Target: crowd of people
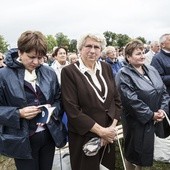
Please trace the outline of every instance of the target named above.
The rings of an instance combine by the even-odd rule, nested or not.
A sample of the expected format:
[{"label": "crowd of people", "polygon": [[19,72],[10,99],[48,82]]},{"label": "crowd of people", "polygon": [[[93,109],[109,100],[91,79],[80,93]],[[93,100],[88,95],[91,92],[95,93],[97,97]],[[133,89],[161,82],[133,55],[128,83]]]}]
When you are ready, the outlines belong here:
[{"label": "crowd of people", "polygon": [[[154,141],[154,134],[160,137],[167,137],[170,133],[170,128],[165,120],[165,114],[169,115],[170,104],[170,34],[165,34],[160,37],[159,41],[154,41],[150,43],[150,49],[146,50],[145,46],[139,39],[131,40],[125,47],[118,49],[113,46],[107,46],[105,37],[103,35],[90,33],[83,35],[77,42],[77,47],[78,53],[70,53],[66,47],[55,47],[52,54],[47,54],[47,43],[43,34],[38,31],[27,31],[22,33],[17,42],[17,48],[9,50],[5,55],[0,52],[0,154],[14,158],[17,170],[26,170],[31,168],[33,170],[52,170],[55,148],[55,134],[48,124],[41,123],[36,121],[37,115],[41,113],[40,105],[46,105],[49,107],[55,107],[53,114],[59,119],[62,119],[66,125],[68,130],[68,141],[71,169],[74,170],[99,170],[101,165],[110,170],[115,170],[115,164],[116,160],[115,151],[115,143],[117,136],[116,125],[123,124],[124,142],[123,144],[126,170],[142,170],[143,167],[152,167],[153,163]],[[97,148],[95,151],[87,148],[91,147]],[[86,145],[86,151],[83,149]]]}]

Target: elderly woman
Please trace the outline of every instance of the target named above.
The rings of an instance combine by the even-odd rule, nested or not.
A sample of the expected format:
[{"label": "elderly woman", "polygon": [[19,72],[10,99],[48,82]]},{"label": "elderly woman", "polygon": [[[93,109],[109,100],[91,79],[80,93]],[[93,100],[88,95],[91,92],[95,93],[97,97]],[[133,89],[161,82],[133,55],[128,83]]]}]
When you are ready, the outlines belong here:
[{"label": "elderly woman", "polygon": [[106,62],[110,64],[112,68],[113,75],[116,75],[118,71],[122,68],[123,64],[124,63],[122,63],[118,60],[117,56],[116,52],[117,53],[115,48],[112,46],[107,46],[104,50],[104,51],[106,55]]},{"label": "elderly woman", "polygon": [[38,106],[47,103],[48,107],[52,106],[56,107],[54,114],[62,113],[60,107],[60,90],[57,77],[53,69],[47,66],[41,65],[42,59],[46,54],[47,50],[46,38],[40,31],[27,31],[22,33],[18,40],[18,48],[9,50],[6,55],[6,67],[0,69],[0,153],[10,157],[15,158],[15,163],[18,170],[51,170],[52,166],[55,149],[55,144],[53,138],[57,136],[52,136],[53,132],[48,130],[53,128],[48,124],[43,124],[37,121],[37,116],[42,113]]},{"label": "elderly woman", "polygon": [[[148,166],[146,167],[152,166],[153,162],[154,136],[155,129],[160,137],[164,135],[161,132],[161,127],[165,112],[168,113],[168,103],[170,99],[165,87],[159,74],[156,69],[151,66],[144,66],[145,59],[144,50],[144,46],[142,42],[138,40],[134,40],[127,44],[125,48],[125,58],[128,64],[121,69],[116,76],[116,82],[118,83],[118,87],[120,91],[123,108],[123,112],[122,119],[124,128],[125,138],[125,154],[127,169],[131,170],[135,169],[134,163],[136,165],[136,169],[140,170],[143,167]],[[154,125],[154,122],[158,122]]]},{"label": "elderly woman", "polygon": [[105,48],[106,42],[104,37],[100,35],[94,34],[86,34],[78,41],[77,46],[80,56],[79,60],[73,64],[68,66],[64,67],[61,73],[61,79],[62,99],[68,118],[69,140],[69,145],[71,164],[72,170],[99,170],[99,165],[103,151],[103,146],[96,155],[92,156],[86,156],[83,150],[83,145],[87,143],[91,139],[98,136],[101,140],[101,145],[107,145],[103,158],[102,164],[109,169],[112,170],[114,169],[114,144],[113,142],[116,134],[115,131],[115,127],[119,119],[121,111],[121,104],[118,92],[115,83],[111,67],[107,63],[101,62],[98,59],[100,56],[103,49]]}]

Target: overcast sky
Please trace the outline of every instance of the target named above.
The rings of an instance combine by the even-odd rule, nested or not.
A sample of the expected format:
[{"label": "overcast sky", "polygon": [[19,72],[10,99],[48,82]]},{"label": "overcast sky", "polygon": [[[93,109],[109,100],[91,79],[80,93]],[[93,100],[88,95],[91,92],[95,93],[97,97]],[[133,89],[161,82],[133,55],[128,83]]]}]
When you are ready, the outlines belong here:
[{"label": "overcast sky", "polygon": [[110,31],[119,34],[126,34],[132,38],[135,38],[139,36],[144,37],[147,41],[158,40],[161,35],[165,33],[170,33],[170,0],[2,0],[0,4],[1,8],[0,13],[0,33],[4,38],[10,45],[10,47],[16,47],[17,40],[21,33],[27,30],[38,30],[47,35],[55,35],[56,33],[61,32],[65,35],[67,35],[69,39],[77,39],[81,35],[85,33],[90,32],[102,33],[106,31]]}]

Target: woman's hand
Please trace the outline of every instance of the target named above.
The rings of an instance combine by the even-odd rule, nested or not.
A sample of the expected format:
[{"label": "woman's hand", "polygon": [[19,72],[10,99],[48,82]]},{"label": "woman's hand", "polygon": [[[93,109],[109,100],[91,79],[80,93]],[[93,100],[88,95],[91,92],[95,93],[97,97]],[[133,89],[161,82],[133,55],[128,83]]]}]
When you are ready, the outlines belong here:
[{"label": "woman's hand", "polygon": [[107,142],[105,143],[113,143],[115,138],[116,138],[116,136],[117,130],[116,132],[115,126],[111,125],[110,127],[103,127],[101,126],[97,123],[96,122],[90,131],[96,134],[100,137],[105,141]]},{"label": "woman's hand", "polygon": [[37,106],[27,106],[29,107],[25,107],[21,109],[19,109],[20,117],[22,118],[29,119],[27,120],[33,119],[36,115],[37,117],[37,114],[41,112],[41,108],[40,110]]},{"label": "woman's hand", "polygon": [[165,115],[163,114],[166,113],[162,110],[160,109],[156,112],[154,112],[154,116],[153,119],[158,122],[162,121],[164,119]]},{"label": "woman's hand", "polygon": [[111,127],[103,128],[102,129],[99,134],[99,135],[104,141],[104,143],[113,143],[116,136],[116,130],[113,126],[109,126]]}]

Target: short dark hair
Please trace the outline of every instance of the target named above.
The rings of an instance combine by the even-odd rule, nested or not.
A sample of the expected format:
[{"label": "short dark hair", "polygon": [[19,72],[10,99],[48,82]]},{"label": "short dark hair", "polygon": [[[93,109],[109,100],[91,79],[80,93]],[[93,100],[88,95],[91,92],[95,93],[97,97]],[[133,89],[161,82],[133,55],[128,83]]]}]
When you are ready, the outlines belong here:
[{"label": "short dark hair", "polygon": [[66,52],[66,56],[68,52],[66,48],[64,47],[59,47],[57,48],[56,48],[52,54],[52,57],[57,56],[58,52],[60,49],[64,49]]},{"label": "short dark hair", "polygon": [[42,56],[46,55],[47,51],[47,42],[46,38],[41,32],[37,31],[26,31],[24,32],[23,32],[19,38],[17,43],[18,47],[18,51],[19,49],[21,53],[26,52],[28,53],[34,50],[35,50],[36,54],[42,55]]},{"label": "short dark hair", "polygon": [[125,58],[127,62],[127,57],[130,56],[132,56],[132,54],[135,49],[139,49],[143,50],[144,49],[144,45],[142,41],[138,39],[135,39],[133,40],[128,43],[127,44],[125,47],[124,51],[125,53]]}]

